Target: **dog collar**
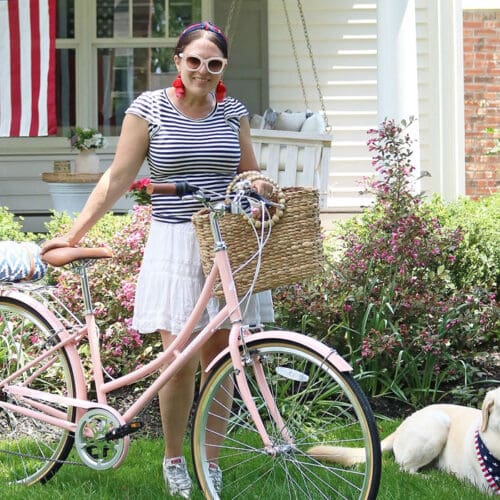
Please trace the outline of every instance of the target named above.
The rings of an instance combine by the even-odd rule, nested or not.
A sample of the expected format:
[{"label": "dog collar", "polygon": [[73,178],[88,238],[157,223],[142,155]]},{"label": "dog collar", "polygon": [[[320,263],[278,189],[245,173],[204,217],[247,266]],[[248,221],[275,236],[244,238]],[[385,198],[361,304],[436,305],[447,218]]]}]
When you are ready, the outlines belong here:
[{"label": "dog collar", "polygon": [[492,455],[482,440],[479,434],[479,430],[477,430],[475,434],[475,447],[476,453],[483,475],[491,489],[498,495],[500,495],[500,460]]}]

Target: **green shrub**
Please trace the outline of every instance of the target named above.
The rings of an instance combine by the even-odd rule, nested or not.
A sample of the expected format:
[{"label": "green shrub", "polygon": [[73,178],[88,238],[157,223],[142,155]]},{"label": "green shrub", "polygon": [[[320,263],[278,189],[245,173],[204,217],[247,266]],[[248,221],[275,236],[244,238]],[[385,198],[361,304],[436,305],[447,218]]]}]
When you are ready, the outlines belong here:
[{"label": "green shrub", "polygon": [[[111,212],[107,212],[89,231],[84,240],[84,244],[109,244],[113,242],[115,235],[120,233],[125,228],[131,224],[132,218],[130,214],[126,215],[116,215]],[[53,211],[50,220],[45,224],[47,231],[46,238],[51,238],[55,236],[63,234],[71,227],[73,220],[65,211],[61,213]]]},{"label": "green shrub", "polygon": [[22,222],[23,218],[19,217],[17,221],[14,216],[7,207],[0,207],[0,241],[10,240],[13,241],[34,241],[37,239],[37,235],[30,233],[23,233]]},{"label": "green shrub", "polygon": [[451,277],[457,288],[478,287],[485,287],[497,293],[497,298],[500,284],[500,192],[492,195],[474,200],[464,197],[454,202],[446,203],[436,196],[432,201],[431,205],[442,225],[447,228],[459,228],[463,234],[463,238],[455,253],[455,262],[450,268]]}]

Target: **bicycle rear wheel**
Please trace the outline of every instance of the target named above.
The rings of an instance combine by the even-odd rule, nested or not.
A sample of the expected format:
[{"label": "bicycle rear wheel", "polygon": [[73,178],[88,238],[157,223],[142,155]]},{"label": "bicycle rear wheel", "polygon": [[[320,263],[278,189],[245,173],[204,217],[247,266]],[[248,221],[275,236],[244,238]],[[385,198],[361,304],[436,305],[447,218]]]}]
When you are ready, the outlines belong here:
[{"label": "bicycle rear wheel", "polygon": [[[65,430],[0,406],[0,484],[13,483],[31,484],[46,481],[54,475],[68,455],[73,444],[73,435]],[[10,297],[0,297],[0,382],[17,370],[22,369],[59,340],[55,327],[43,316],[28,305]],[[11,384],[20,385],[54,394],[75,397],[75,389],[73,372],[65,349],[60,349],[45,360],[22,372]],[[44,402],[51,407],[52,412],[66,415],[68,421],[74,422],[76,408]],[[22,399],[7,394],[0,389],[0,401],[22,406],[26,406]]]},{"label": "bicycle rear wheel", "polygon": [[[269,339],[251,342],[247,345],[252,361],[245,370],[253,397],[273,444],[273,455],[264,449],[262,441],[246,408],[238,394],[233,366],[229,356],[223,358],[214,368],[201,393],[193,422],[192,445],[194,465],[198,481],[207,498],[219,498],[210,474],[209,462],[217,462],[222,472],[223,482],[221,498],[312,499],[326,498],[375,499],[380,481],[381,461],[380,443],[373,415],[365,396],[350,374],[341,372],[314,350],[301,344],[291,341]],[[362,457],[362,463],[347,466],[318,460],[306,452],[315,445],[355,448]],[[289,444],[271,416],[258,387],[253,368],[254,364],[261,365],[267,382],[288,432],[293,438],[293,445]]]}]

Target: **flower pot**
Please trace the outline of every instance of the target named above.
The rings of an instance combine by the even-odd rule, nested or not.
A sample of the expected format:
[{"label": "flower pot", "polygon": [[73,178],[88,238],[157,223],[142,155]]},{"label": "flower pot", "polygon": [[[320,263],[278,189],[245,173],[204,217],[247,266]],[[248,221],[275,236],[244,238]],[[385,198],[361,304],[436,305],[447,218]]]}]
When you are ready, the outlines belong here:
[{"label": "flower pot", "polygon": [[70,217],[74,217],[75,213],[79,213],[84,206],[89,196],[102,174],[62,173],[46,172],[42,174],[42,181],[47,183],[49,192],[52,200],[52,208],[58,212],[67,212]]},{"label": "flower pot", "polygon": [[75,173],[90,173],[92,174],[99,173],[99,157],[92,148],[87,150],[80,151],[75,160]]},{"label": "flower pot", "polygon": [[49,191],[51,195],[53,207],[52,208],[58,212],[66,212],[73,218],[75,213],[80,213],[95,185],[95,183],[49,183]]}]

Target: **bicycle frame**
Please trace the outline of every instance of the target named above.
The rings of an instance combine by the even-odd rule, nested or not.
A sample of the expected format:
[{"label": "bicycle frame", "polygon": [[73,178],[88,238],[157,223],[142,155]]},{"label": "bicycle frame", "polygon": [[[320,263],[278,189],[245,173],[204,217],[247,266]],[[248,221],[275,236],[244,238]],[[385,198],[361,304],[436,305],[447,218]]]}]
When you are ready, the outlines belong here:
[{"label": "bicycle frame", "polygon": [[[22,369],[12,374],[0,384],[0,389],[22,398],[30,407],[20,407],[7,402],[0,402],[0,406],[60,427],[75,433],[80,417],[90,408],[105,409],[114,415],[122,425],[129,423],[145,407],[172,376],[208,341],[227,317],[231,322],[228,347],[213,360],[206,372],[223,356],[230,354],[235,371],[238,390],[259,432],[265,448],[271,451],[272,444],[250,392],[245,373],[248,357],[245,357],[245,339],[258,339],[271,335],[275,338],[294,340],[313,346],[323,354],[325,359],[333,362],[340,371],[352,371],[350,365],[334,350],[315,340],[295,332],[273,331],[253,333],[242,324],[242,315],[227,250],[220,233],[217,213],[211,211],[210,215],[215,244],[215,257],[214,264],[190,317],[173,343],[155,359],[133,372],[109,381],[104,380],[97,328],[92,308],[90,291],[85,265],[80,265],[80,275],[85,307],[85,325],[71,334],[56,317],[42,304],[27,295],[12,290],[2,293],[26,302],[54,325],[59,325],[55,333],[59,335],[61,341]],[[24,371],[46,359],[39,371],[49,368],[51,355],[63,347],[68,353],[72,367],[79,370],[75,375],[76,398],[54,395],[21,386],[9,384]],[[141,380],[159,370],[160,374],[122,415],[107,404],[107,394]],[[219,275],[223,287],[226,304],[212,320],[193,338],[193,332],[212,295],[212,290]],[[84,337],[88,338],[97,398],[97,403],[88,400],[84,374],[76,347]],[[283,438],[293,445],[293,439],[289,435],[264,377],[259,374],[259,366],[252,364],[260,390],[277,425],[282,430]],[[67,416],[44,402],[53,402],[77,408],[76,423],[69,422]]]}]

